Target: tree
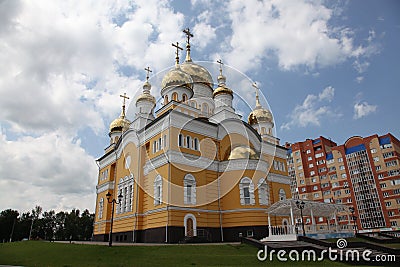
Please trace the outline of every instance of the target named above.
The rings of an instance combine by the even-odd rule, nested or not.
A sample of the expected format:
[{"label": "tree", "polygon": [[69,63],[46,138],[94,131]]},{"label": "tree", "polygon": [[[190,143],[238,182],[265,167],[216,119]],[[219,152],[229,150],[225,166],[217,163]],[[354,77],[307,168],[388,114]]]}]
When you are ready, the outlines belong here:
[{"label": "tree", "polygon": [[8,209],[3,211],[0,214],[0,239],[3,243],[4,242],[12,241],[13,239],[15,227],[19,214],[17,210]]},{"label": "tree", "polygon": [[36,219],[37,221],[42,211],[42,207],[41,207],[37,205],[36,205],[34,209],[32,209],[32,216],[31,220],[32,219],[29,235],[29,239],[33,238],[32,237],[32,233],[34,222]]}]

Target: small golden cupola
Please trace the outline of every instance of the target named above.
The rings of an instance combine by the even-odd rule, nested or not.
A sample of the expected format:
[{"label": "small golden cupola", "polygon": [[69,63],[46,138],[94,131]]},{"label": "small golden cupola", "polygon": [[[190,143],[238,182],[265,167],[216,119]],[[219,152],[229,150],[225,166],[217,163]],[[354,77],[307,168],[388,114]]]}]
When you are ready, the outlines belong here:
[{"label": "small golden cupola", "polygon": [[275,127],[274,126],[272,113],[267,109],[263,108],[261,104],[260,104],[258,91],[259,89],[256,83],[255,82],[252,86],[256,89],[256,106],[254,110],[249,114],[248,119],[248,123],[253,126],[262,123],[266,123],[271,124],[271,128]]},{"label": "small golden cupola", "polygon": [[185,102],[193,96],[193,81],[190,75],[183,71],[181,69],[179,62],[179,50],[184,50],[179,45],[178,41],[176,44],[172,44],[172,46],[176,47],[176,59],[175,68],[169,71],[163,78],[161,84],[161,95],[164,99],[164,105],[168,103],[172,100],[179,102]]},{"label": "small golden cupola", "polygon": [[149,81],[149,76],[150,72],[152,72],[150,68],[149,67],[145,68],[145,69],[147,73],[146,76],[146,80],[143,86],[143,91],[141,95],[136,99],[136,104],[137,112],[135,112],[139,115],[141,114],[145,116],[145,117],[149,117],[153,118],[153,110],[156,104],[156,101],[154,96],[150,94],[151,86],[151,85]]},{"label": "small golden cupola", "polygon": [[126,99],[129,99],[125,92],[124,95],[120,95],[123,99],[122,111],[120,116],[111,122],[109,129],[109,135],[111,139],[111,143],[113,143],[117,142],[119,138],[122,134],[124,131],[128,130],[131,122],[126,118],[125,109],[125,103]]}]

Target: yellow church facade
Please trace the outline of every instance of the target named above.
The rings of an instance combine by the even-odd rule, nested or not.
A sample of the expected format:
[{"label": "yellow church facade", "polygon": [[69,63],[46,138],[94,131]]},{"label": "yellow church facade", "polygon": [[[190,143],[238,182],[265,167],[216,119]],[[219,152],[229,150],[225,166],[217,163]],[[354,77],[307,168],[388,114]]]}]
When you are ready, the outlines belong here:
[{"label": "yellow church facade", "polygon": [[[127,118],[125,112],[125,97],[121,116],[110,124],[110,145],[105,149],[105,153],[97,161],[99,167],[94,228],[94,240],[108,241],[111,224],[112,206],[107,198],[107,193],[111,193],[111,199],[121,197],[115,206],[112,239],[117,242],[153,242],[160,243],[237,241],[243,236],[249,236],[260,239],[268,235],[268,221],[267,208],[277,201],[291,197],[290,188],[291,181],[287,173],[286,160],[286,149],[279,145],[279,139],[272,135],[274,125],[271,112],[261,106],[256,88],[256,106],[245,122],[236,112],[232,104],[234,90],[227,87],[221,61],[217,86],[213,86],[212,76],[206,68],[192,61],[190,53],[190,33],[187,29],[186,56],[185,62],[179,63],[179,44],[174,45],[177,50],[175,67],[166,73],[161,83],[162,105],[155,112],[156,102],[150,91],[149,72],[143,87],[143,93],[135,100],[136,110],[134,118]],[[282,225],[287,218],[276,216],[271,219],[271,225]]]}]

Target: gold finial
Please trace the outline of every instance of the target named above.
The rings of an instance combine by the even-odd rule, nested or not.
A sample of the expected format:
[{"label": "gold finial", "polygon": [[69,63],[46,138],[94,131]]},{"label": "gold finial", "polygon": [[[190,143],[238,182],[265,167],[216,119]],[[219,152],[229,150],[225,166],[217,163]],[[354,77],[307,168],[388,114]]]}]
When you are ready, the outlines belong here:
[{"label": "gold finial", "polygon": [[220,76],[222,76],[222,67],[223,63],[221,59],[217,60],[217,63],[221,64],[220,65]]},{"label": "gold finial", "polygon": [[144,69],[144,71],[145,69],[147,73],[146,76],[146,81],[150,80],[149,79],[149,73],[153,71],[148,67]]},{"label": "gold finial", "polygon": [[256,108],[261,108],[261,105],[259,99],[259,95],[258,90],[259,92],[259,88],[256,82],[255,82],[251,85],[255,88],[256,92]]},{"label": "gold finial", "polygon": [[176,66],[180,65],[179,64],[179,50],[183,50],[183,48],[179,47],[179,42],[176,42],[176,44],[172,43],[172,46],[175,47],[176,47]]},{"label": "gold finial", "polygon": [[190,51],[190,38],[194,36],[190,31],[190,29],[188,28],[187,28],[182,31],[186,34],[187,38],[186,45],[187,54],[186,52],[186,57],[185,61],[189,62],[193,60],[191,60]]},{"label": "gold finial", "polygon": [[129,99],[128,95],[127,97],[125,92],[124,95],[120,95],[121,98],[123,98],[123,100],[122,112],[121,117],[124,118],[125,118],[125,103],[126,99]]}]

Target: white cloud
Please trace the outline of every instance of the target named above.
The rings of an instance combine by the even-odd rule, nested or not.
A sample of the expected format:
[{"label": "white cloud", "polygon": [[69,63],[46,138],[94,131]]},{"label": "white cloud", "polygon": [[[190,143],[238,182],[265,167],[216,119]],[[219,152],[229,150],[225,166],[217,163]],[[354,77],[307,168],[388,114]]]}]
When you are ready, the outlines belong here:
[{"label": "white cloud", "polygon": [[276,55],[280,67],[285,70],[293,69],[299,66],[305,66],[309,68],[324,67],[340,63],[348,59],[361,57],[370,51],[371,42],[364,46],[355,44],[352,31],[347,28],[331,26],[330,21],[338,13],[318,1],[254,1],[230,1],[227,8],[231,22],[232,36],[229,40],[229,45],[225,52],[225,57],[230,64],[239,68],[244,71],[258,68],[261,60],[272,55]]},{"label": "white cloud", "polygon": [[202,22],[195,25],[193,30],[194,34],[196,37],[196,39],[194,39],[194,44],[198,46],[200,50],[201,49],[205,48],[210,42],[214,41],[216,37],[215,28],[211,27],[211,25]]},{"label": "white cloud", "polygon": [[327,102],[331,102],[334,97],[334,88],[330,86],[325,88],[322,92],[317,95],[311,94],[307,95],[307,96],[301,105],[297,105],[289,115],[290,121],[282,124],[281,129],[285,129],[288,130],[295,126],[298,127],[316,126],[320,126],[322,120],[327,117],[337,117],[341,116],[341,114],[333,112],[331,107],[324,105],[326,101]]},{"label": "white cloud", "polygon": [[96,182],[97,174],[97,167],[95,163],[95,159],[87,154],[80,146],[79,140],[75,142],[61,133],[53,132],[36,138],[27,136],[14,141],[8,141],[5,135],[1,133],[0,140],[0,160],[1,164],[0,173],[0,186],[2,190],[0,197],[0,210],[11,207],[24,210],[28,210],[36,205],[40,205],[46,209],[69,209],[75,207],[82,209],[89,208],[93,211],[95,195],[94,186]]},{"label": "white cloud", "polygon": [[376,112],[377,108],[377,105],[373,105],[369,104],[366,102],[357,102],[354,106],[354,113],[353,118],[355,119],[359,119],[368,115]]}]

